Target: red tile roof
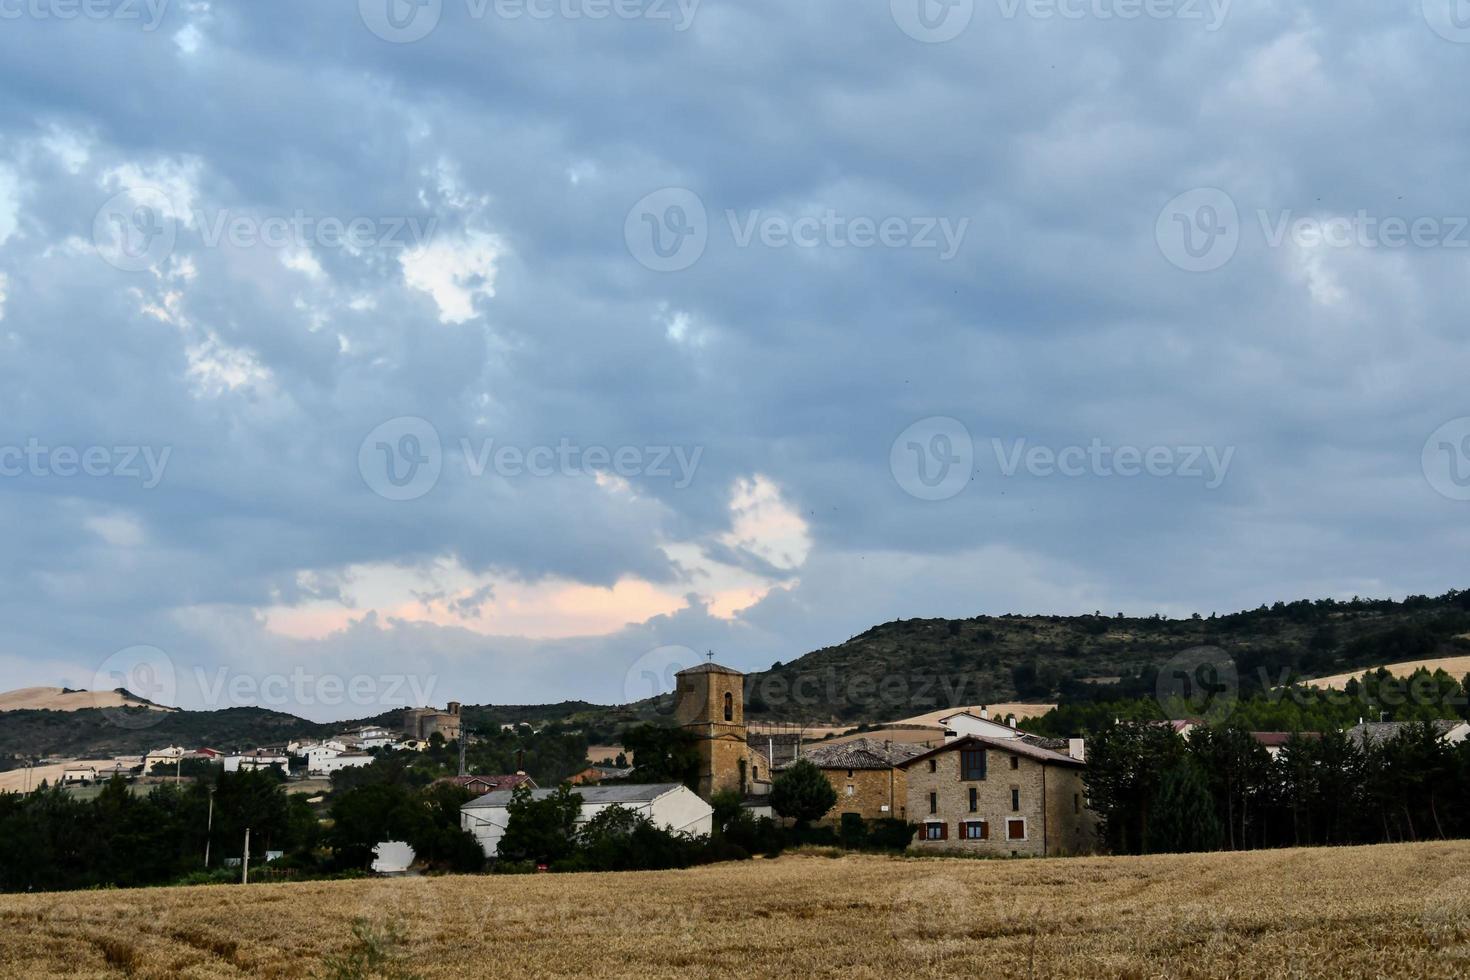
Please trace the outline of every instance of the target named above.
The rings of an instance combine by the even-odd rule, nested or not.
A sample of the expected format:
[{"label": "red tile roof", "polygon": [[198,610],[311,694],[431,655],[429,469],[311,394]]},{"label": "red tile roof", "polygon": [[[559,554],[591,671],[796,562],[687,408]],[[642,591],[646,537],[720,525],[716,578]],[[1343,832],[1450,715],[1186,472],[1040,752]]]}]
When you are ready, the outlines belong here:
[{"label": "red tile roof", "polygon": [[462,786],[477,794],[513,789],[523,784],[536,789],[536,784],[525,772],[506,775],[471,775],[448,777],[440,781]]}]

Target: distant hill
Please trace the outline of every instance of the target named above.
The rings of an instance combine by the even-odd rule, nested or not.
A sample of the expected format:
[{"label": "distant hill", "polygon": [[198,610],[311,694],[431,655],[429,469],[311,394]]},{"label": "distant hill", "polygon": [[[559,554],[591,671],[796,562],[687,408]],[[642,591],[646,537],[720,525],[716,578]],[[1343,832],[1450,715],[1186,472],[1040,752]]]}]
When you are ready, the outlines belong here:
[{"label": "distant hill", "polygon": [[108,691],[95,691],[75,690],[59,687],[31,687],[0,693],[0,711],[23,710],[27,709],[61,711],[73,711],[92,708],[138,707],[159,711],[177,711],[178,709],[155,704],[123,689]]},{"label": "distant hill", "polygon": [[982,616],[965,619],[915,619],[882,624],[844,642],[748,677],[746,714],[753,719],[860,722],[890,720],[950,707],[1015,701],[1032,703],[1090,701],[1154,695],[1159,671],[1177,656],[1199,647],[1218,648],[1235,661],[1242,695],[1296,679],[1422,659],[1462,657],[1470,653],[1470,592],[1452,591],[1440,597],[1413,596],[1401,601],[1367,599],[1282,602],[1228,615],[1180,619],[1109,616]]},{"label": "distant hill", "polygon": [[127,709],[17,710],[0,713],[0,756],[19,756],[108,758],[120,755],[135,755],[173,744],[194,748],[206,746],[225,751],[341,732],[351,723],[318,724],[289,714],[257,708],[243,707],[203,712],[173,710],[162,714],[141,706]]},{"label": "distant hill", "polygon": [[[1296,679],[1360,672],[1380,665],[1439,660],[1456,671],[1470,654],[1470,592],[1452,591],[1440,597],[1413,596],[1403,600],[1297,601],[1226,615],[1180,619],[1109,616],[980,616],[964,619],[913,619],[880,624],[846,641],[746,677],[747,720],[845,726],[892,721],[954,707],[1017,702],[1041,705],[1153,696],[1159,671],[1174,657],[1201,646],[1218,647],[1236,662],[1242,696]],[[363,723],[398,724],[398,710],[367,719],[321,724],[257,707],[205,712],[173,711],[156,718],[142,705],[116,724],[116,709],[0,710],[0,755],[105,756],[136,753],[171,743],[228,749],[331,734]],[[524,723],[582,730],[592,741],[613,742],[622,728],[645,721],[673,721],[671,694],[626,705],[607,707],[577,700],[545,705],[465,705],[464,722],[472,729]]]},{"label": "distant hill", "polygon": [[[1391,677],[1408,678],[1421,669],[1434,673],[1441,670],[1458,680],[1463,680],[1470,675],[1470,655],[1416,660],[1401,663],[1364,665],[1370,669],[1383,668]],[[1325,689],[1342,689],[1349,681],[1362,677],[1363,668],[1325,677],[1313,678],[1304,682],[1312,686]],[[1470,639],[1465,636],[1458,639]]]}]

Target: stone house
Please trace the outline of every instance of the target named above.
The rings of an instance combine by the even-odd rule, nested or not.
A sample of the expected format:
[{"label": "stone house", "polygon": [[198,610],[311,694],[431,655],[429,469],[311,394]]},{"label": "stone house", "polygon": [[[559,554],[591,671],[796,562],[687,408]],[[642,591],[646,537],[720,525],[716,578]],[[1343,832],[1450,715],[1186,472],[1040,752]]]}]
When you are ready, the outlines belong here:
[{"label": "stone house", "polygon": [[861,738],[839,744],[818,746],[801,756],[822,770],[837,793],[838,801],[821,822],[837,825],[847,813],[856,814],[866,820],[907,819],[908,805],[906,772],[899,765],[923,751],[924,747]]},{"label": "stone house", "polygon": [[1014,738],[992,738],[974,735],[961,737],[898,764],[906,774],[907,819],[919,827],[913,846],[914,850],[1015,856],[1052,856],[1092,852],[1095,846],[1096,815],[1088,809],[1082,775],[1086,764],[1076,758]]}]

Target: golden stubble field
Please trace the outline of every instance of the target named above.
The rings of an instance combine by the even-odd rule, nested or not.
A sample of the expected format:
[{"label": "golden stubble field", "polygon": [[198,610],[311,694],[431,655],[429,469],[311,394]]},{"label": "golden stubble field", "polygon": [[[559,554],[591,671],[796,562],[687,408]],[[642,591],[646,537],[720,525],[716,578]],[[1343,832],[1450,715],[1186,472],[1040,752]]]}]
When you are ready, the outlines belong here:
[{"label": "golden stubble field", "polygon": [[328,959],[354,949],[353,920],[365,920],[380,933],[396,923],[400,938],[389,946],[397,976],[762,977],[1069,977],[1470,976],[1470,842],[1161,857],[990,861],[799,856],[665,873],[414,879],[143,890],[0,897],[0,973],[7,977],[331,976]]}]

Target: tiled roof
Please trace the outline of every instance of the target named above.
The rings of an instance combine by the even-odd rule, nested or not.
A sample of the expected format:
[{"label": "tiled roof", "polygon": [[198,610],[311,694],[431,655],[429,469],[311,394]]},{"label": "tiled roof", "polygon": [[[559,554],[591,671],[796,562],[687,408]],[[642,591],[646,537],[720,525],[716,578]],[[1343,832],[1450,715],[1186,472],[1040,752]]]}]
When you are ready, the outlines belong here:
[{"label": "tiled roof", "polygon": [[[575,794],[581,796],[584,804],[621,804],[650,802],[682,787],[680,783],[611,785],[579,787],[574,790]],[[485,794],[465,804],[465,808],[503,807],[510,803],[513,792],[502,790]],[[531,791],[531,799],[540,800],[551,796],[557,790],[545,789],[535,789]]]},{"label": "tiled roof", "polygon": [[[1422,723],[1416,722],[1379,722],[1362,724],[1350,728],[1347,732],[1349,739],[1360,746],[1364,744],[1377,744],[1394,740],[1403,730]],[[1448,735],[1452,730],[1465,722],[1458,720],[1441,720],[1430,722],[1440,737]]]},{"label": "tiled roof", "polygon": [[675,676],[690,674],[716,673],[743,676],[742,672],[711,662],[706,662],[677,672]]},{"label": "tiled roof", "polygon": [[802,757],[823,769],[888,769],[916,756],[923,751],[922,747],[904,743],[885,743],[873,739],[862,738],[834,745],[818,746],[805,753]]},{"label": "tiled roof", "polygon": [[523,783],[534,785],[530,777],[524,773],[503,775],[472,775],[448,777],[441,781],[463,786],[476,785],[488,785],[492,791],[509,790]]},{"label": "tiled roof", "polygon": [[971,735],[956,739],[942,746],[924,752],[900,764],[904,768],[915,762],[933,755],[971,745],[975,745],[998,750],[1033,759],[1042,763],[1084,768],[1086,764],[1067,755],[1031,744],[1020,738],[992,738]]}]

